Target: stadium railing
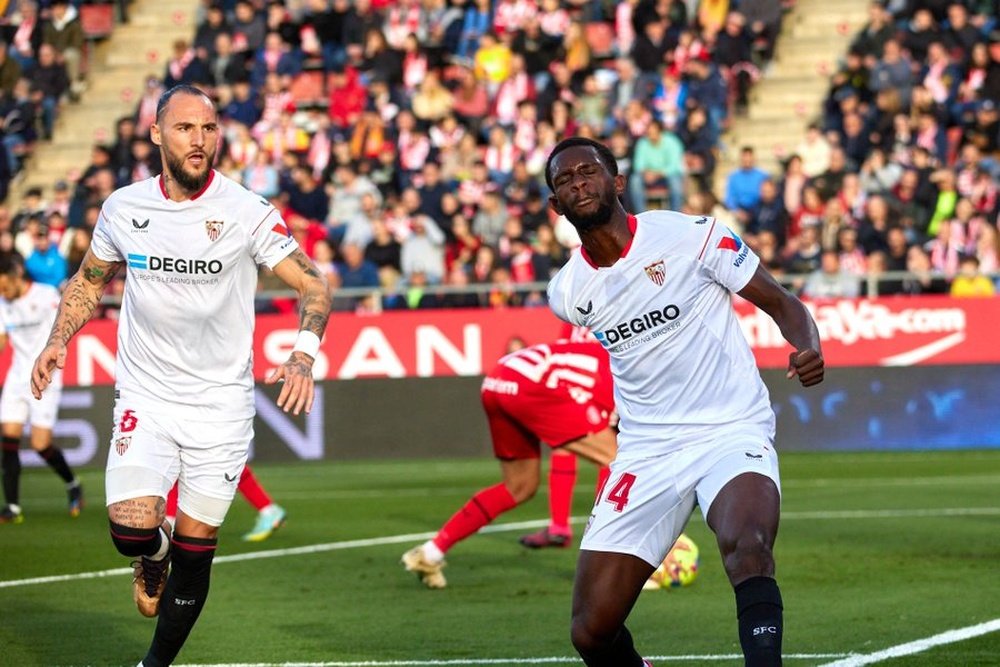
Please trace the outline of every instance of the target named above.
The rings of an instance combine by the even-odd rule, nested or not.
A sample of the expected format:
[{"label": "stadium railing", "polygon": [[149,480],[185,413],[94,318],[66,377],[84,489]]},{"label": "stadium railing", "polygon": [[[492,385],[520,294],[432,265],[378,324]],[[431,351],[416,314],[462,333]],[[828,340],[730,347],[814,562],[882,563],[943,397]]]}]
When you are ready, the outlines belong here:
[{"label": "stadium railing", "polygon": [[[419,287],[422,293],[438,296],[472,294],[488,297],[492,293],[500,292],[517,295],[523,297],[532,294],[545,294],[547,282],[501,284],[491,283],[476,284],[458,287],[446,285],[428,285]],[[929,278],[950,284],[950,278],[938,271],[920,275],[908,272],[896,271],[873,275],[856,277],[861,287],[860,296],[866,298],[878,297],[881,292],[880,286],[884,283]],[[382,298],[398,296],[405,298],[411,288],[404,285],[393,288],[336,288],[333,293],[335,299],[362,299],[373,295]],[[258,305],[278,300],[297,299],[297,293],[292,290],[280,289],[276,290],[261,290],[254,296]],[[794,291],[806,282],[811,274],[787,274],[774,277],[778,282]],[[102,301],[103,305],[119,305],[121,300],[120,295],[106,295]],[[1000,273],[986,275],[994,281],[1000,281]]]}]

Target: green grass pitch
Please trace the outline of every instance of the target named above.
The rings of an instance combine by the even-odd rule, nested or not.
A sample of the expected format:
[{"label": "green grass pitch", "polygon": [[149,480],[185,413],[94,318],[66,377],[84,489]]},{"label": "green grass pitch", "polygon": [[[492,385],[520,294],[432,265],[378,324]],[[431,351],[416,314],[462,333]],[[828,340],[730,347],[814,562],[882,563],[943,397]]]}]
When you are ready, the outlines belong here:
[{"label": "green grass pitch", "polygon": [[[500,519],[496,529],[467,539],[448,554],[448,589],[430,592],[398,564],[401,553],[429,535],[476,490],[499,480],[495,461],[475,460],[255,465],[258,478],[289,512],[288,524],[265,543],[247,544],[238,538],[253,523],[253,510],[238,498],[223,528],[209,602],[177,662],[188,665],[311,663],[406,664],[573,664],[567,621],[576,549],[527,552],[515,540],[525,529],[504,525],[542,520],[547,513],[545,493]],[[782,453],[783,516],[776,554],[785,607],[787,665],[821,665],[849,656],[869,655],[959,629],[990,623],[1000,618],[1000,451],[891,453]],[[66,516],[62,486],[50,471],[31,469],[22,478],[23,525],[0,525],[0,664],[21,667],[136,665],[147,647],[154,624],[134,611],[128,574],[24,584],[30,578],[100,572],[128,566],[110,544],[103,507],[103,472],[92,468],[82,472],[90,503],[78,520]],[[691,588],[643,593],[629,621],[638,647],[657,664],[740,665],[733,597],[711,537],[697,511],[687,531],[701,547],[701,575]],[[1000,665],[1000,628],[879,662],[894,667]],[[573,515],[586,517],[596,476],[592,467],[581,462]],[[239,553],[266,557],[236,560]]]}]

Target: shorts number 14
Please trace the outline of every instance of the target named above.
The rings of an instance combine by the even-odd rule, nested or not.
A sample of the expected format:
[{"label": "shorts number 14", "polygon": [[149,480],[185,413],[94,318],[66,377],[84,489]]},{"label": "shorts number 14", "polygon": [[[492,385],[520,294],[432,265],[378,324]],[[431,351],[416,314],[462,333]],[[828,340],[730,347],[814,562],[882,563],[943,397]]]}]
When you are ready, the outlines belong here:
[{"label": "shorts number 14", "polygon": [[629,501],[629,494],[637,478],[634,474],[626,472],[612,485],[605,500],[613,505],[616,512],[622,512]]}]

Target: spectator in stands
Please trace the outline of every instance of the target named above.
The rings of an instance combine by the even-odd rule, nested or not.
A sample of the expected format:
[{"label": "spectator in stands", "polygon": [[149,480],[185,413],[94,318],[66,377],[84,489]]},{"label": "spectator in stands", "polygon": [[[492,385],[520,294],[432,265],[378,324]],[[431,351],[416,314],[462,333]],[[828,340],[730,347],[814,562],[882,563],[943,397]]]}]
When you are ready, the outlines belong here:
[{"label": "spectator in stands", "polygon": [[[354,244],[346,243],[341,246],[340,253],[342,260],[337,266],[337,270],[341,277],[341,288],[370,288],[377,289],[380,285],[379,270],[373,262],[365,258],[363,249]],[[353,310],[358,300],[352,298],[348,299],[335,298],[336,310]]]},{"label": "spectator in stands", "polygon": [[790,219],[783,200],[779,195],[777,186],[773,180],[769,178],[761,182],[759,200],[749,212],[747,219],[743,221],[745,238],[752,246],[756,246],[756,238],[763,232],[769,232],[779,245],[783,246],[787,239]]},{"label": "spectator in stands", "polygon": [[57,246],[50,238],[50,230],[47,223],[39,219],[33,234],[34,243],[32,249],[25,258],[25,270],[28,277],[33,281],[44,284],[60,287],[67,277],[68,265],[66,259],[61,255]]},{"label": "spectator in stands", "polygon": [[410,232],[401,243],[401,268],[404,279],[409,283],[418,272],[427,283],[433,285],[442,282],[445,274],[445,235],[429,216],[418,214],[410,218]]},{"label": "spectator in stands", "polygon": [[365,259],[373,263],[376,267],[383,285],[387,285],[390,281],[386,279],[386,274],[394,274],[398,278],[401,274],[401,245],[390,231],[384,220],[377,216],[371,222],[372,240],[365,246],[364,253]]},{"label": "spectator in stands", "polygon": [[644,210],[647,206],[647,190],[651,188],[668,187],[669,207],[673,210],[680,210],[684,201],[684,148],[676,134],[664,130],[661,122],[653,120],[648,126],[644,135],[636,142],[632,165],[632,172],[628,184],[630,201],[636,210]]},{"label": "spectator in stands", "polygon": [[251,0],[237,0],[235,4],[232,25],[232,30],[234,38],[234,51],[244,53],[253,54],[263,47],[266,33],[266,24],[262,15],[256,12]]},{"label": "spectator in stands", "polygon": [[962,257],[959,266],[959,272],[952,282],[950,292],[952,297],[986,297],[993,296],[996,292],[994,283],[986,276],[981,273],[979,259],[973,255]]},{"label": "spectator in stands", "polygon": [[233,42],[232,35],[228,32],[219,32],[215,38],[214,47],[210,52],[196,45],[194,51],[199,60],[206,63],[207,73],[207,82],[217,89],[233,83],[246,80],[248,76],[247,67],[247,59],[244,53],[236,53],[233,48]]},{"label": "spectator in stands", "polygon": [[883,90],[892,89],[898,91],[903,107],[908,106],[913,82],[911,63],[914,61],[901,51],[899,43],[893,38],[885,42],[882,56],[872,68],[870,79],[870,88],[876,93]]},{"label": "spectator in stands", "polygon": [[70,84],[65,65],[56,61],[56,55],[54,50],[49,44],[43,44],[39,49],[37,64],[28,71],[27,78],[33,83],[33,90],[40,98],[42,129],[41,137],[46,140],[51,139],[61,100],[69,91]]},{"label": "spectator in stands", "polygon": [[329,232],[331,241],[335,246],[339,244],[346,231],[346,225],[348,221],[359,216],[362,211],[361,201],[364,194],[369,194],[381,202],[382,196],[375,184],[368,177],[358,174],[350,165],[340,165],[335,168],[332,183],[332,190],[326,222]]},{"label": "spectator in stands", "polygon": [[204,19],[198,24],[193,41],[194,49],[203,51],[209,57],[216,56],[217,40],[219,35],[226,35],[231,43],[232,30],[227,21],[222,5],[212,2],[205,10]]},{"label": "spectator in stands", "polygon": [[[291,171],[291,178],[284,191],[287,206],[305,216],[314,220],[327,220],[329,211],[330,199],[313,174],[309,166],[303,162],[297,162]],[[264,194],[254,188],[249,188],[256,192]],[[265,157],[264,164],[268,162]]]},{"label": "spectator in stands", "polygon": [[839,254],[835,249],[824,250],[821,256],[821,268],[810,275],[805,284],[802,292],[803,296],[814,299],[829,298],[853,298],[859,296],[859,283],[857,278],[847,273],[841,269]]},{"label": "spectator in stands", "polygon": [[12,95],[15,84],[22,76],[22,67],[17,59],[9,55],[8,46],[5,42],[0,42],[0,93],[7,96]]},{"label": "spectator in stands", "polygon": [[726,207],[735,212],[738,219],[743,226],[749,221],[755,208],[759,202],[762,183],[769,179],[768,174],[756,166],[754,150],[751,146],[744,146],[740,151],[740,168],[731,173],[727,180],[725,191],[724,203]]},{"label": "spectator in stands", "polygon": [[[257,194],[268,199],[278,196],[280,192],[278,171],[270,160],[270,156],[263,151],[257,151],[254,156],[253,163],[243,168],[240,179],[243,185]],[[306,210],[290,203],[290,208],[301,212],[308,217],[316,219],[324,219],[325,215],[315,216],[312,210]],[[327,201],[321,191],[321,200],[325,208]]]},{"label": "spectator in stands", "polygon": [[23,157],[30,152],[31,145],[38,137],[36,126],[38,107],[32,98],[30,81],[22,77],[15,84],[12,95],[0,98],[0,123],[3,129],[2,141],[7,153],[8,167],[11,174],[15,174],[20,170]]},{"label": "spectator in stands", "polygon": [[494,188],[488,188],[483,194],[476,214],[472,222],[473,231],[487,244],[496,247],[509,215],[505,207],[500,192]]},{"label": "spectator in stands", "polygon": [[934,272],[927,252],[918,245],[913,245],[908,249],[907,258],[907,270],[914,276],[906,278],[902,281],[901,293],[910,295],[921,294],[938,294],[949,292],[949,284],[941,275]]},{"label": "spectator in stands", "polygon": [[77,96],[84,88],[81,69],[84,44],[84,35],[77,9],[67,0],[52,0],[50,7],[50,19],[42,26],[42,42],[51,45],[57,54],[58,62],[64,64],[71,83],[71,94]]},{"label": "spectator in stands", "polygon": [[11,19],[10,25],[5,27],[4,32],[5,41],[9,43],[9,53],[20,65],[23,70],[34,64],[36,54],[43,40],[43,27],[44,23],[39,17],[37,3],[33,0],[17,0],[17,10]]}]

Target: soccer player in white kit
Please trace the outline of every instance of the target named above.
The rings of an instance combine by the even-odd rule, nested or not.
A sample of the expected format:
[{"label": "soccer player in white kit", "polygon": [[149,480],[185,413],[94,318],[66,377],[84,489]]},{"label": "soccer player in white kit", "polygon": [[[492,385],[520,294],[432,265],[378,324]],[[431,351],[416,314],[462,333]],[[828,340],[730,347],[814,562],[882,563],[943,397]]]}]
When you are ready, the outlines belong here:
[{"label": "soccer player in white kit", "polygon": [[566,322],[589,327],[609,352],[619,415],[618,451],[608,482],[598,496],[581,547],[574,588],[571,636],[576,649],[590,667],[640,667],[644,664],[624,623],[644,584],[682,530],[697,503],[716,537],[726,571],[735,592],[740,640],[747,666],[781,665],[782,605],[772,552],[779,522],[780,492],[777,458],[773,445],[774,417],[767,392],[731,306],[731,293],[737,293],[770,314],[793,347],[787,375],[808,387],[822,381],[824,368],[817,327],[803,304],[772,279],[740,237],[712,218],[656,210],[630,216],[619,202],[627,184],[608,148],[587,138],[570,138],[554,147],[545,170],[553,210],[566,216],[580,233],[582,247],[551,281],[548,290],[551,309]]},{"label": "soccer player in white kit", "polygon": [[[64,362],[67,342],[93,314],[105,286],[122,266],[127,275],[118,332],[114,426],[105,479],[111,538],[121,554],[135,558],[134,598],[142,615],[159,616],[151,645],[140,666],[159,667],[172,664],[205,603],[218,530],[233,499],[253,434],[254,405],[252,363],[255,292],[259,265],[266,265],[300,295],[300,333],[290,357],[264,381],[283,383],[276,405],[295,414],[311,409],[314,392],[312,368],[329,315],[330,295],[324,278],[289,235],[279,213],[266,201],[212,169],[219,138],[218,116],[212,100],[198,88],[181,84],[161,96],[150,136],[162,154],[163,174],[117,190],[103,205],[91,246],[77,274],[68,282],[51,334],[32,371],[33,391],[38,398]],[[164,516],[166,495],[176,480],[179,487],[179,508],[172,537]]]},{"label": "soccer player in white kit", "polygon": [[79,516],[83,503],[82,486],[68,465],[60,448],[52,445],[53,429],[57,416],[62,384],[61,373],[55,375],[52,388],[40,402],[32,400],[30,385],[31,364],[40,351],[55,318],[60,296],[56,288],[25,279],[23,259],[15,252],[0,254],[0,352],[9,344],[13,349],[13,357],[0,394],[0,432],[2,443],[3,490],[6,504],[0,511],[0,523],[22,523],[24,518],[19,502],[19,487],[21,467],[19,450],[25,424],[31,425],[30,445],[66,484],[70,517]]}]

